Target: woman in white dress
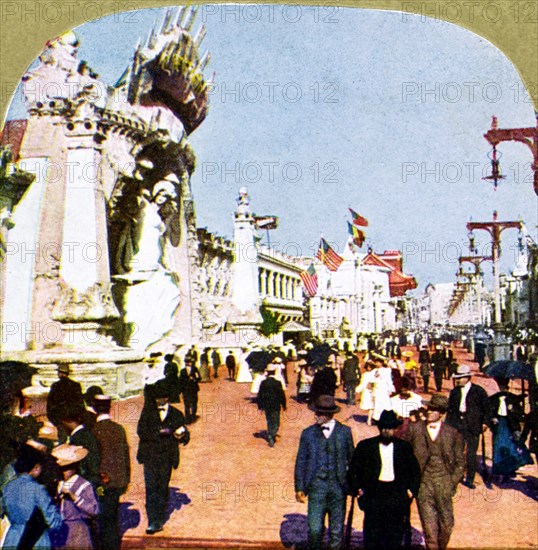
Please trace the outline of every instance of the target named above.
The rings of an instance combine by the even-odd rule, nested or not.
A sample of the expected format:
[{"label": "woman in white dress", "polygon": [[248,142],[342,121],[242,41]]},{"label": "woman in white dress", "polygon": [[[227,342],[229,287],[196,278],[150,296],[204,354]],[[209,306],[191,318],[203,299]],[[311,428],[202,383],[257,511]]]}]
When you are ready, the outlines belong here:
[{"label": "woman in white dress", "polygon": [[241,383],[252,383],[253,381],[252,375],[249,366],[248,362],[246,360],[250,353],[250,350],[243,348],[238,360],[239,365],[236,377],[236,382]]},{"label": "woman in white dress", "polygon": [[374,381],[373,385],[374,409],[372,418],[376,421],[379,419],[383,410],[392,410],[391,398],[390,397],[394,390],[394,386],[392,380],[391,368],[378,361],[374,370]]},{"label": "woman in white dress", "polygon": [[356,393],[360,394],[360,399],[359,406],[361,410],[367,411],[368,415],[367,424],[371,425],[372,416],[374,407],[373,389],[374,385],[374,372],[375,364],[368,361],[365,364],[365,371],[362,375],[360,383],[356,389]]}]

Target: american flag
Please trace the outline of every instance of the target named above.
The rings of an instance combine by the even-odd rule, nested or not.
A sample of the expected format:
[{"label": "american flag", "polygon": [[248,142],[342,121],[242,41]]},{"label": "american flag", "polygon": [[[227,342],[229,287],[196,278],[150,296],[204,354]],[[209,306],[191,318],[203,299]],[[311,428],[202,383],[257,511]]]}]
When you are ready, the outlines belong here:
[{"label": "american flag", "polygon": [[300,275],[301,279],[306,290],[310,297],[312,297],[316,295],[318,287],[318,276],[313,264],[311,264],[307,270],[301,272]]},{"label": "american flag", "polygon": [[343,258],[336,253],[322,237],[320,244],[316,257],[331,271],[337,271],[339,267],[343,261]]}]

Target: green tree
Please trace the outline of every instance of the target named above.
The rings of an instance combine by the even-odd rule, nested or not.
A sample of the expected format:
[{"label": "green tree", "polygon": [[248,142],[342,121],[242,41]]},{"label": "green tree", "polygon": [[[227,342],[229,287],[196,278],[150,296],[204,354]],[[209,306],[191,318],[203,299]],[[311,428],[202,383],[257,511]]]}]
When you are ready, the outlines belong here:
[{"label": "green tree", "polygon": [[266,306],[261,306],[260,311],[263,321],[259,329],[260,333],[268,337],[274,334],[278,334],[284,324],[278,321],[278,316],[267,308]]}]

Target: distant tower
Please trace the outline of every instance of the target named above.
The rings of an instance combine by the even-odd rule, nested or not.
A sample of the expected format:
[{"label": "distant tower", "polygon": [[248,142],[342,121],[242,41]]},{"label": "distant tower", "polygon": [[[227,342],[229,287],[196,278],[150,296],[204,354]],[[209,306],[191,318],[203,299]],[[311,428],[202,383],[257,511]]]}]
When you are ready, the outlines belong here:
[{"label": "distant tower", "polygon": [[243,314],[253,310],[257,311],[259,306],[258,273],[258,253],[256,241],[255,221],[250,209],[248,193],[247,188],[243,187],[239,191],[238,206],[234,214],[234,246],[235,256],[233,266],[233,281],[232,304]]}]

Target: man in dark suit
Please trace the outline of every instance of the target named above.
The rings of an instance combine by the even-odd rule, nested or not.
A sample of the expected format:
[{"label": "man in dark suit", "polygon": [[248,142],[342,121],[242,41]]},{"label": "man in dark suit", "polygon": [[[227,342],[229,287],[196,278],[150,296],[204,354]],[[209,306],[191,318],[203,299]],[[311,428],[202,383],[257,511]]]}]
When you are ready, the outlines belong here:
[{"label": "man in dark suit", "polygon": [[390,550],[401,547],[409,516],[411,499],[418,493],[420,482],[419,465],[408,442],[394,437],[395,429],[402,423],[393,411],[383,410],[377,424],[381,435],[359,442],[354,452],[348,475],[348,483],[352,494],[359,496],[359,505],[364,513],[364,545],[367,550],[382,549]]},{"label": "man in dark suit", "polygon": [[261,382],[257,396],[257,400],[258,408],[264,411],[266,416],[268,432],[268,442],[270,447],[274,446],[280,423],[280,410],[286,410],[286,397],[281,382],[275,378],[276,368],[272,363],[266,369],[268,377]]},{"label": "man in dark suit", "polygon": [[146,510],[148,521],[147,535],[162,531],[166,518],[166,512],[169,494],[169,486],[172,470],[179,466],[180,458],[178,443],[185,445],[189,442],[190,435],[185,425],[184,415],[178,410],[170,406],[167,386],[163,384],[156,384],[152,392],[145,403],[137,428],[137,433],[140,439],[137,457],[138,462],[143,464],[146,493]]},{"label": "man in dark suit", "polygon": [[346,359],[344,362],[342,376],[347,397],[347,405],[355,405],[355,391],[360,379],[360,372],[358,359],[354,353],[349,350],[346,354]]},{"label": "man in dark suit", "polygon": [[235,356],[234,356],[232,351],[230,350],[228,355],[225,360],[225,363],[228,370],[228,379],[230,380],[234,380],[235,378],[236,361]]},{"label": "man in dark suit", "polygon": [[119,498],[125,492],[130,481],[130,463],[129,448],[124,428],[112,420],[110,415],[111,405],[111,396],[97,395],[94,400],[94,408],[97,415],[94,433],[98,443],[100,455],[100,471],[101,485],[97,492],[99,503],[100,513],[99,517],[102,547],[106,549],[115,550],[121,547],[121,539],[119,531]]},{"label": "man in dark suit", "polygon": [[193,358],[187,355],[184,360],[185,368],[181,370],[179,378],[179,390],[183,397],[185,408],[186,423],[189,424],[196,421],[199,388],[199,384],[201,377],[199,370],[194,364]]},{"label": "man in dark suit", "polygon": [[441,345],[437,345],[436,350],[433,354],[431,358],[432,369],[434,376],[436,391],[438,392],[442,391],[442,387],[445,365],[445,359],[443,354],[443,350]]},{"label": "man in dark suit", "polygon": [[338,549],[342,542],[347,489],[346,472],[351,460],[354,446],[351,429],[332,418],[341,409],[336,404],[333,396],[321,395],[308,407],[315,412],[315,424],[303,430],[301,437],[295,465],[295,482],[296,500],[303,503],[308,497],[308,528],[309,550],[321,549],[323,537],[325,516],[329,516],[330,548]]},{"label": "man in dark suit", "polygon": [[211,354],[211,359],[213,370],[213,375],[215,379],[218,378],[218,370],[222,362],[222,360],[219,351],[215,348]]},{"label": "man in dark suit", "polygon": [[89,429],[84,426],[83,421],[84,411],[81,411],[79,407],[68,408],[63,414],[61,424],[68,435],[67,441],[70,445],[81,446],[88,450],[88,454],[80,463],[80,475],[92,484],[95,490],[100,484],[100,456],[98,442],[94,435]]},{"label": "man in dark suit", "polygon": [[452,499],[463,476],[464,470],[464,442],[460,432],[442,422],[448,406],[448,398],[436,393],[430,401],[425,403],[427,410],[426,422],[421,421],[410,424],[403,438],[411,443],[421,471],[421,482],[417,498],[417,503],[426,543],[427,550],[443,550],[447,547],[454,524],[453,504]]},{"label": "man in dark suit", "polygon": [[322,368],[317,370],[314,375],[310,392],[310,396],[313,401],[321,395],[335,395],[337,379],[334,369],[326,365]]},{"label": "man in dark suit", "polygon": [[70,368],[68,364],[60,364],[58,367],[58,374],[59,380],[52,384],[47,398],[46,411],[47,416],[51,423],[55,425],[58,430],[58,435],[60,443],[65,442],[67,435],[60,421],[67,410],[74,410],[78,408],[81,412],[85,410],[84,399],[80,383],[69,378],[70,372]]},{"label": "man in dark suit", "polygon": [[474,479],[476,472],[476,458],[480,435],[482,434],[484,423],[491,428],[491,406],[486,391],[481,387],[471,383],[472,372],[468,365],[460,365],[452,377],[457,385],[450,393],[448,401],[448,409],[446,423],[459,431],[462,435],[465,442],[466,452],[466,476],[463,484],[471,489],[475,489]]}]

